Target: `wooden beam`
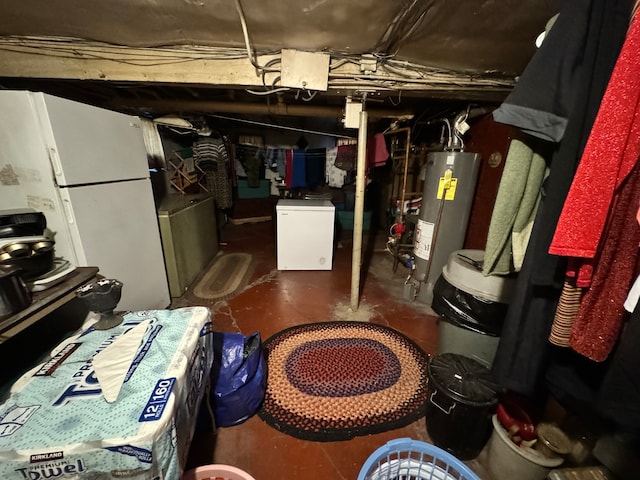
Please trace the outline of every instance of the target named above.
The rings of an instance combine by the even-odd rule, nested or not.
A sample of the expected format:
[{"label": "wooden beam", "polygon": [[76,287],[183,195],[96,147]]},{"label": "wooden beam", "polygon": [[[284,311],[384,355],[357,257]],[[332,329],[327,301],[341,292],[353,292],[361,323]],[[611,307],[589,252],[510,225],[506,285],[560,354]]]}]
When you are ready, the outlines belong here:
[{"label": "wooden beam", "polygon": [[[111,81],[146,84],[181,84],[185,86],[214,86],[222,88],[251,88],[278,85],[277,79],[281,74],[280,53],[256,56],[258,65],[269,67],[267,71],[259,73],[249,60],[244,49],[237,48],[180,46],[173,47],[134,48],[73,39],[19,37],[0,37],[0,77],[50,79]],[[336,59],[331,65],[328,79],[329,89],[351,91],[411,91],[446,96],[466,95],[473,97],[502,97],[513,88],[513,79],[495,77],[491,72],[472,74],[430,68],[404,62],[389,60],[374,71],[362,72],[357,55],[351,61]]]},{"label": "wooden beam", "polygon": [[[36,39],[16,39],[12,37],[0,37],[0,77],[43,78],[155,83],[253,87],[263,86],[263,80],[242,50],[198,47],[168,48],[131,48],[74,40],[60,41]],[[259,55],[256,61],[261,65],[279,59],[279,55]],[[278,72],[267,72],[265,76],[265,84],[271,85]]]}]

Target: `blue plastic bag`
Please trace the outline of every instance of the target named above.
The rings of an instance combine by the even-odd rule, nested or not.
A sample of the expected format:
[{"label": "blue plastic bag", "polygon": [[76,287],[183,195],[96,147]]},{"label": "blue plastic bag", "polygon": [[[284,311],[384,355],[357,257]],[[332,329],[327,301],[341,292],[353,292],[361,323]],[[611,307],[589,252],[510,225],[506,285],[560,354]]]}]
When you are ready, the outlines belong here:
[{"label": "blue plastic bag", "polygon": [[243,422],[255,413],[260,408],[266,391],[267,375],[260,334],[256,332],[248,336],[238,333],[214,332],[214,362],[211,375],[211,399],[216,425],[221,427],[234,425]]}]

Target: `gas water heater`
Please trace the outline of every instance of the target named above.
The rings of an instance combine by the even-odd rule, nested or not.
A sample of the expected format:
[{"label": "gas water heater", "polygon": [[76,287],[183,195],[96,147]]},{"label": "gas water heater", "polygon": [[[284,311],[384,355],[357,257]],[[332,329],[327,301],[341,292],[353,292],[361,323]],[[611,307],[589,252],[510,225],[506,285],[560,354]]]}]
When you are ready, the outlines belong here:
[{"label": "gas water heater", "polygon": [[405,283],[404,297],[412,301],[418,300],[431,306],[434,285],[440,275],[452,252],[462,249],[465,237],[480,165],[480,154],[462,151],[461,135],[452,135],[445,151],[428,153],[425,168],[425,177],[421,210],[415,227],[413,253],[414,257],[414,268]]}]

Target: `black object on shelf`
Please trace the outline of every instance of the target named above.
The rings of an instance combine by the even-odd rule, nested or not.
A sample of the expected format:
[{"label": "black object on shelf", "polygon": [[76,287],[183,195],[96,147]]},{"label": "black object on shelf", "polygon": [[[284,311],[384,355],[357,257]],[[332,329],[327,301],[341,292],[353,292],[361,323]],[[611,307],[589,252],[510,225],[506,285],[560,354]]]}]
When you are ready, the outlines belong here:
[{"label": "black object on shelf", "polygon": [[21,269],[14,265],[0,265],[0,319],[4,319],[24,309],[30,305],[32,300],[31,292],[27,288],[21,275]]},{"label": "black object on shelf", "polygon": [[45,215],[32,209],[15,209],[11,210],[0,210],[0,238],[35,236],[43,236],[47,224]]},{"label": "black object on shelf", "polygon": [[100,315],[100,319],[92,326],[98,330],[106,330],[114,327],[120,324],[124,320],[121,314],[113,312],[121,298],[121,290],[123,285],[120,281],[113,279],[103,279],[96,282],[83,286],[76,290],[76,296],[82,300],[90,311],[94,312]]}]

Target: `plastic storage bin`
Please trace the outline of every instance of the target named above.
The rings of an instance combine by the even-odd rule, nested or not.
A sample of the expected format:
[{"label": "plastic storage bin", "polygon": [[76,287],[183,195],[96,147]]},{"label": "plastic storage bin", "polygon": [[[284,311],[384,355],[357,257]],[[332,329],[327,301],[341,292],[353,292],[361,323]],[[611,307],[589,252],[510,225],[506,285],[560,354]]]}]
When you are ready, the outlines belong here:
[{"label": "plastic storage bin", "polygon": [[271,184],[270,180],[261,179],[258,187],[249,187],[247,179],[237,179],[237,192],[238,198],[242,199],[255,198],[266,198],[270,196],[270,188]]},{"label": "plastic storage bin", "polygon": [[429,363],[427,392],[429,399],[426,408],[426,423],[427,431],[434,444],[464,460],[475,458],[480,452],[491,435],[491,419],[498,402],[497,393],[498,387],[494,382],[488,369],[475,360],[458,354],[447,353],[434,356]]},{"label": "plastic storage bin", "polygon": [[182,475],[181,480],[205,480],[212,479],[235,480],[255,480],[255,478],[242,470],[236,467],[220,464],[213,464],[195,468],[186,472]]},{"label": "plastic storage bin", "polygon": [[402,438],[390,441],[371,454],[359,472],[358,480],[382,480],[401,479],[426,480],[432,479],[436,480],[481,480],[474,472],[461,461],[449,453],[431,444],[408,438]]},{"label": "plastic storage bin", "polygon": [[504,320],[515,286],[515,277],[491,276],[484,276],[479,267],[484,258],[484,250],[459,250],[452,253],[434,286],[432,308],[441,317],[437,353],[455,353],[464,355],[474,359],[487,367],[491,366],[498,344]]},{"label": "plastic storage bin", "polygon": [[[339,226],[344,230],[354,230],[354,211],[344,210],[336,210],[337,218]],[[363,230],[367,231],[370,229],[372,212],[370,211],[363,211]]]}]

